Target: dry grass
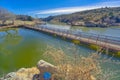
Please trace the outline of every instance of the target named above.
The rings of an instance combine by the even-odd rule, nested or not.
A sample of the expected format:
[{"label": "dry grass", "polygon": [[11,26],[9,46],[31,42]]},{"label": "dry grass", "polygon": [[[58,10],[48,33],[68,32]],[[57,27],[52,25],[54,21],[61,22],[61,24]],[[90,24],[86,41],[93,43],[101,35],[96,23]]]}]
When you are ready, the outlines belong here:
[{"label": "dry grass", "polygon": [[26,24],[27,25],[34,25],[36,23],[33,21],[24,21],[16,20],[15,23],[15,25],[22,25]]},{"label": "dry grass", "polygon": [[[50,47],[48,47],[48,50],[44,53],[44,57],[45,55],[48,60],[49,57],[49,62],[51,59],[54,64],[55,64],[56,68],[56,72],[51,76],[53,76],[53,80],[115,80],[111,78],[115,77],[114,74],[116,74],[120,71],[114,72],[110,72],[110,70],[108,71],[103,71],[106,73],[102,73],[104,72],[102,71],[100,63],[105,62],[107,62],[105,60],[101,60],[101,56],[99,54],[95,53],[92,54],[87,57],[80,56],[75,53],[72,54],[75,56],[69,56],[64,54],[64,53],[61,49],[57,49]],[[110,62],[111,62],[108,58],[107,60]]]},{"label": "dry grass", "polygon": [[[27,21],[15,20],[14,23],[14,25],[35,25],[35,21]],[[4,23],[7,25],[8,25],[13,22],[11,21],[9,21],[9,20]],[[1,24],[2,24],[1,20],[0,23]]]},{"label": "dry grass", "polygon": [[45,52],[44,56],[46,56],[51,59],[53,59],[53,61],[55,64],[57,68],[56,72],[53,75],[56,80],[96,80],[95,77],[101,73],[101,69],[99,65],[99,61],[98,63],[97,58],[99,58],[99,56],[95,54],[93,54],[88,57],[79,57],[73,58],[64,54],[64,52],[60,49],[58,50],[51,47],[49,47],[47,51],[48,52]]}]

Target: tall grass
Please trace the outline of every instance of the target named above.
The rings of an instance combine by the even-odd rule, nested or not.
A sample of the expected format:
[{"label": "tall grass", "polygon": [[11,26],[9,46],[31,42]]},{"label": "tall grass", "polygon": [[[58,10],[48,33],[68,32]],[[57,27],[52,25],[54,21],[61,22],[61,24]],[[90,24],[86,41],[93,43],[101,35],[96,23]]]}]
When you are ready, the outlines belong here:
[{"label": "tall grass", "polygon": [[110,59],[107,59],[101,60],[101,58],[100,54],[94,53],[90,55],[87,57],[82,56],[77,54],[77,51],[75,47],[73,47],[73,53],[74,51],[73,56],[69,56],[64,53],[65,52],[61,50],[63,49],[56,49],[52,47],[48,47],[46,51],[43,55],[46,56],[46,57],[48,61],[52,61],[52,63],[56,66],[56,70],[53,75],[52,73],[53,79],[54,80],[113,80],[115,79],[111,79],[115,77],[114,75],[118,73],[120,71],[110,72],[110,70],[107,71],[107,70],[103,72],[102,68],[101,67],[101,63],[109,61],[111,62]]}]

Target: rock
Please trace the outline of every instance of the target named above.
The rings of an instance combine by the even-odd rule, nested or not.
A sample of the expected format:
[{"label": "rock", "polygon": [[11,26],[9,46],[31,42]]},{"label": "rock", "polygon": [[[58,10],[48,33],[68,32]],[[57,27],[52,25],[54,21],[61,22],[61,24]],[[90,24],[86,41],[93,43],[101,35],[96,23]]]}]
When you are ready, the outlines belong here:
[{"label": "rock", "polygon": [[11,77],[15,77],[16,75],[16,73],[14,72],[10,72],[12,73],[8,73],[5,77],[7,78]]},{"label": "rock", "polygon": [[34,75],[39,74],[39,70],[35,67],[31,67],[33,68],[22,68],[17,71],[18,72],[13,72],[9,73],[5,76],[1,78],[0,79],[1,80],[35,80],[37,79],[33,79]]},{"label": "rock", "polygon": [[43,60],[40,60],[37,64],[37,68],[39,69],[40,73],[45,72],[52,72],[53,73],[55,69],[55,66]]},{"label": "rock", "polygon": [[71,22],[71,25],[69,22],[70,25],[75,26],[84,26],[86,24],[84,22],[80,21],[76,21],[74,22],[75,21]]},{"label": "rock", "polygon": [[33,68],[23,68],[19,69],[16,73],[18,80],[22,80],[20,79],[25,80],[32,80],[32,78],[33,78],[35,74],[39,74],[39,70],[35,67],[31,67]]},{"label": "rock", "polygon": [[91,77],[90,75],[91,80],[96,80],[96,78],[95,77],[91,75]]},{"label": "rock", "polygon": [[37,68],[39,69],[40,73],[40,79],[43,79],[43,74],[46,72],[50,72],[51,74],[55,73],[56,68],[55,67],[55,66],[43,60],[40,60],[37,64]]},{"label": "rock", "polygon": [[12,79],[16,77],[16,73],[14,72],[10,72],[12,73],[9,73],[5,76],[1,78],[0,79],[1,80],[14,80]]},{"label": "rock", "polygon": [[37,65],[37,67],[27,68],[22,68],[15,72],[8,73],[7,75],[1,78],[0,79],[1,80],[39,80],[39,79],[43,80],[43,76],[45,72],[49,72],[50,74],[54,73],[56,69],[55,66],[43,60],[40,60]]}]

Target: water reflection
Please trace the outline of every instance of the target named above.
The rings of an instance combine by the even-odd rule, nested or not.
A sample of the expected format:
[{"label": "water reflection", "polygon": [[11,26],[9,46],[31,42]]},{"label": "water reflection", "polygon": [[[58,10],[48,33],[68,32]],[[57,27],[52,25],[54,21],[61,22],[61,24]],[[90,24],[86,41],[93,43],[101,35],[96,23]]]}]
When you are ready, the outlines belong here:
[{"label": "water reflection", "polygon": [[[20,68],[23,67],[29,67],[35,65],[38,60],[39,60],[41,56],[40,56],[44,47],[40,41],[38,44],[38,41],[34,35],[32,36],[30,36],[31,32],[28,32],[28,35],[26,30],[26,32],[27,33],[23,33],[23,31],[25,32],[24,30],[20,29],[16,29],[12,28],[13,29],[4,29],[0,31],[0,38],[1,36],[0,41],[0,75],[4,73],[10,72]],[[41,46],[42,50],[39,49],[39,50],[36,49],[40,48]],[[25,35],[23,36],[22,34],[23,34]],[[28,36],[25,36],[26,35]]]},{"label": "water reflection", "polygon": [[9,54],[11,53],[9,50],[11,47],[16,45],[19,44],[22,39],[22,35],[21,37],[18,33],[18,29],[13,29],[15,30],[5,30],[4,32],[0,32],[0,36],[2,37],[0,40],[0,53]]}]

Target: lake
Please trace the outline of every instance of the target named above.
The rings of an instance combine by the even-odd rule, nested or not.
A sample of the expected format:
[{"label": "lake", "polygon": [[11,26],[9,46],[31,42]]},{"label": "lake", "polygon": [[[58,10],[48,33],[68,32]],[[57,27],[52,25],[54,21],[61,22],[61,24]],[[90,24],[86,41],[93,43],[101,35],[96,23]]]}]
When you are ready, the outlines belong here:
[{"label": "lake", "polygon": [[[59,47],[61,48],[67,53],[71,52],[72,50],[71,51],[66,48],[68,47],[72,47],[73,45],[72,43],[62,40],[58,38],[52,37],[54,36],[49,36],[49,35],[34,31],[25,29],[20,29],[22,28],[17,29],[11,28],[12,29],[8,29],[0,30],[0,74],[9,72],[14,71],[15,71],[20,68],[23,67],[29,67],[36,66],[37,62],[41,59],[42,59],[42,53],[44,53],[47,47],[47,46],[51,46],[59,48]],[[80,54],[88,55],[89,54],[93,52],[94,52],[94,51],[84,47],[80,46],[77,47],[80,52]]]},{"label": "lake", "polygon": [[[71,48],[75,47],[78,51],[78,54],[85,56],[87,56],[95,51],[92,50],[86,47],[78,45],[74,45],[74,44],[70,42],[54,36],[50,36],[50,35],[35,31],[26,29],[18,28],[12,28],[8,29],[1,29],[0,32],[0,75],[1,75],[5,74],[9,72],[18,70],[19,68],[26,67],[31,67],[36,66],[37,62],[41,59],[43,59],[43,57],[42,55],[46,50],[48,46],[51,46],[55,48],[61,48],[65,53],[69,55],[69,54],[73,54],[73,49]],[[106,28],[98,28],[98,31],[97,28],[95,30],[91,28],[85,28],[81,27],[79,30],[86,32],[91,32],[91,31],[92,29],[94,33],[96,32],[104,34],[102,33],[104,32],[107,36],[107,34],[110,30],[114,30],[112,31],[115,36],[119,37],[118,33],[120,33],[120,31],[118,29]],[[112,70],[114,71],[120,69],[120,65],[112,63],[107,63],[102,65],[104,69],[105,69],[109,68],[112,72]],[[69,29],[76,30],[76,28],[77,27],[72,28],[74,27],[60,25],[56,26],[56,25],[53,25],[47,24],[47,26],[49,25],[49,27],[55,27],[65,29]],[[118,61],[120,60],[116,58],[112,58],[113,61]],[[108,57],[110,56],[102,55],[104,57]],[[104,31],[102,32],[101,32],[101,30]],[[119,80],[119,77],[118,79],[115,80]],[[78,26],[77,28],[78,30]],[[88,29],[90,30],[87,30]]]}]

